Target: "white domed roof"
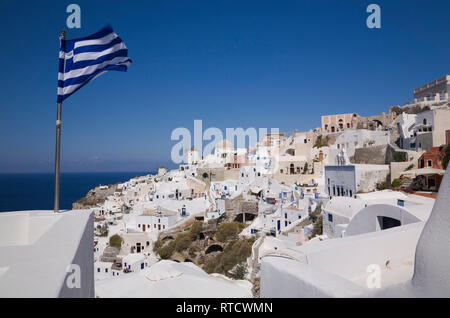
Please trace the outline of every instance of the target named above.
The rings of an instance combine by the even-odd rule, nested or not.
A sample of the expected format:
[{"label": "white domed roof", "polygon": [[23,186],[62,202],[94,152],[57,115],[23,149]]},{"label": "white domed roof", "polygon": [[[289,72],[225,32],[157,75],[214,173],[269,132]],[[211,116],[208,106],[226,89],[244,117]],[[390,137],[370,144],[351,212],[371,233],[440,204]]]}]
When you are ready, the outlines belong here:
[{"label": "white domed roof", "polygon": [[[162,261],[155,264],[146,270],[145,275],[145,277],[151,281],[159,281],[174,278],[179,277],[183,274],[180,270],[175,269],[171,266],[167,266],[169,264],[167,264],[163,261]],[[160,266],[162,265],[166,265],[166,266]]]}]

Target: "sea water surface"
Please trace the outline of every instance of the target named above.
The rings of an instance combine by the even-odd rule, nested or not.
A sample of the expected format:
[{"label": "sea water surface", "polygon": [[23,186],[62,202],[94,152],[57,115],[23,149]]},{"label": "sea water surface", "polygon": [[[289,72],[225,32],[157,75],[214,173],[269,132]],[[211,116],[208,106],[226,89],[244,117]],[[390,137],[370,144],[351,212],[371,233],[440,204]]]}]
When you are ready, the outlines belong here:
[{"label": "sea water surface", "polygon": [[[0,212],[26,210],[53,210],[54,186],[54,173],[32,173],[28,174],[24,173],[9,173],[7,174],[0,174]],[[71,209],[73,203],[86,195],[88,191],[99,185],[113,184],[126,181],[136,176],[143,176],[153,172],[105,172],[99,173],[61,173],[61,186],[60,209]]]}]

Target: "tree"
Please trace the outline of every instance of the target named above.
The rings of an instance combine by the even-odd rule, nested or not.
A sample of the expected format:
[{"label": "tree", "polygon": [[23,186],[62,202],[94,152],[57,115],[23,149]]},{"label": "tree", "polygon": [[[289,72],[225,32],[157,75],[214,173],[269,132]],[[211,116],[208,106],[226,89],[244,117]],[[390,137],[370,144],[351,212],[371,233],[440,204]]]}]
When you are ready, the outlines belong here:
[{"label": "tree", "polygon": [[397,178],[393,180],[391,184],[391,188],[398,188],[400,187],[402,183],[400,179]]},{"label": "tree", "polygon": [[[222,252],[218,254],[213,258],[210,259],[205,266],[205,271],[209,273],[220,273],[229,276],[233,277],[236,273],[229,272],[234,268],[236,271],[237,265],[241,263],[245,264],[247,258],[251,255],[252,245],[254,241],[250,240],[238,240],[231,241],[227,244]],[[242,274],[240,271],[238,276]],[[238,269],[241,271],[242,269]]]},{"label": "tree", "polygon": [[316,237],[314,236],[321,235],[323,232],[323,217],[321,214],[317,219],[313,226],[313,228],[311,232],[311,238]]},{"label": "tree", "polygon": [[174,241],[173,241],[168,244],[160,249],[159,251],[159,255],[161,258],[162,259],[169,259],[172,255],[174,251],[175,247]]},{"label": "tree", "polygon": [[178,252],[182,252],[188,249],[192,242],[191,243],[190,235],[188,234],[179,234],[176,238],[174,242],[175,242],[175,250]]},{"label": "tree", "polygon": [[189,232],[191,240],[195,240],[198,236],[202,230],[203,228],[203,223],[200,221],[195,221],[192,225]]},{"label": "tree", "polygon": [[153,251],[158,252],[159,250],[163,245],[164,244],[162,240],[158,239],[158,240],[154,242],[153,247]]},{"label": "tree", "polygon": [[395,115],[400,115],[403,111],[399,106],[395,106],[391,107],[390,111],[397,114]]},{"label": "tree", "polygon": [[245,262],[240,262],[242,263],[237,264],[231,273],[230,277],[231,276],[234,279],[239,280],[244,280],[247,273],[247,268]]},{"label": "tree", "polygon": [[313,146],[314,147],[319,148],[323,147],[328,146],[328,141],[329,139],[327,135],[324,139],[322,135],[319,135],[316,140]]},{"label": "tree", "polygon": [[407,153],[405,152],[395,152],[393,156],[393,161],[396,162],[405,162],[407,158]]},{"label": "tree", "polygon": [[442,162],[443,169],[447,169],[448,164],[450,161],[450,145],[446,145],[448,146],[443,147],[441,151],[440,159]]},{"label": "tree", "polygon": [[221,242],[224,242],[231,237],[232,237],[238,234],[242,229],[246,226],[242,224],[237,222],[230,222],[226,223],[221,223],[219,226],[217,231],[215,235],[216,235],[217,240]]},{"label": "tree", "polygon": [[308,164],[309,163],[305,162],[302,174],[306,174],[308,171]]},{"label": "tree", "polygon": [[112,247],[120,248],[122,244],[122,238],[118,234],[114,234],[116,235],[111,236],[109,241],[109,245]]}]

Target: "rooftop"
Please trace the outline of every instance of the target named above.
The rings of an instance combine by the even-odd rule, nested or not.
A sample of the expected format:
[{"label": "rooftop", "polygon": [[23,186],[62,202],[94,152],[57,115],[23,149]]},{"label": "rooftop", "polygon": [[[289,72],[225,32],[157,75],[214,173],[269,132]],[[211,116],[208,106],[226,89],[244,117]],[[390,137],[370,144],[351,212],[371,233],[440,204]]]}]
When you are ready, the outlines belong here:
[{"label": "rooftop", "polygon": [[252,287],[251,283],[247,281],[237,281],[229,279],[221,275],[209,275],[197,266],[191,262],[179,263],[167,260],[163,260],[141,271],[99,281],[96,285],[96,296],[103,298],[113,297],[162,298],[184,298],[187,296],[193,298],[197,297],[220,298],[247,298],[252,297],[251,289]]},{"label": "rooftop", "polygon": [[[0,213],[0,297],[94,297],[93,265],[94,261],[93,254],[93,214],[89,209],[56,213],[49,211],[29,211],[7,212]],[[66,286],[67,268],[72,265],[79,265],[81,270],[81,288],[70,289]]]}]

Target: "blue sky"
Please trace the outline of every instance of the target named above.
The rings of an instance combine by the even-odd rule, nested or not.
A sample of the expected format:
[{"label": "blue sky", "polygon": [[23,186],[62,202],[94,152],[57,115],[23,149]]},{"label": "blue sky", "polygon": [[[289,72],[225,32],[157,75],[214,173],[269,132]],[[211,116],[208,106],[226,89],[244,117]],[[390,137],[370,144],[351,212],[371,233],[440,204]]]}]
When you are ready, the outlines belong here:
[{"label": "blue sky", "polygon": [[[0,0],[0,33],[2,38],[0,84],[0,172],[51,172],[53,168],[55,132],[58,38],[59,30],[65,27],[67,4],[75,3],[81,6],[81,30],[68,29],[67,38],[88,36],[109,23],[126,43],[133,62],[127,73],[109,72],[90,83],[65,101],[63,108],[62,153],[62,171],[133,171],[152,170],[160,164],[170,165],[171,131],[177,127],[193,128],[193,119],[202,119],[204,128],[217,127],[225,131],[225,127],[279,127],[281,131],[306,130],[319,126],[321,114],[356,112],[363,116],[387,112],[390,105],[401,104],[412,99],[412,89],[450,72],[449,1],[327,1],[323,0],[295,1],[125,1],[30,1]],[[366,24],[366,6],[375,2],[381,6],[381,29],[367,29]]]}]

